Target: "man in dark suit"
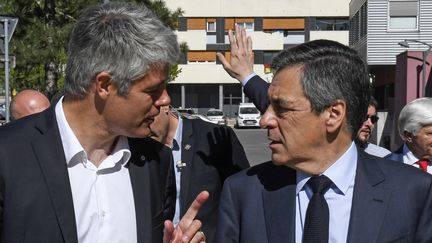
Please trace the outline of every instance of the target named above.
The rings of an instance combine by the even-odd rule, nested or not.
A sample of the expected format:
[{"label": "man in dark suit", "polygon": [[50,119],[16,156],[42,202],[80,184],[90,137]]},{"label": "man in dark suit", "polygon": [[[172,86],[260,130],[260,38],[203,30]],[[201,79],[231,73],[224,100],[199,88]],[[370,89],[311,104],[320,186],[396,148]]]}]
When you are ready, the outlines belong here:
[{"label": "man in dark suit", "polygon": [[217,216],[220,196],[224,180],[229,176],[250,166],[243,148],[233,130],[227,126],[217,125],[198,118],[182,116],[174,110],[170,110],[169,107],[161,107],[161,111],[150,127],[153,133],[152,137],[172,149],[176,174],[177,190],[176,211],[173,223],[177,223],[181,217],[185,214],[186,210],[198,193],[205,190],[209,192],[210,196],[199,212],[197,216],[202,222],[202,230],[205,234],[208,242],[214,242],[217,220]]},{"label": "man in dark suit", "polygon": [[25,116],[40,112],[46,109],[50,106],[50,102],[46,96],[38,91],[34,90],[27,89],[19,92],[14,96],[10,104],[10,108],[11,120],[19,119]]},{"label": "man in dark suit", "polygon": [[386,158],[417,167],[428,173],[432,173],[432,98],[428,97],[423,97],[414,100],[405,105],[403,109],[401,110],[398,121],[398,128],[399,134],[404,143],[400,148],[386,157]]},{"label": "man in dark suit", "polygon": [[[280,52],[273,61],[274,78],[268,89],[268,107],[261,120],[261,126],[267,128],[272,152],[272,161],[248,169],[227,179],[222,192],[217,234],[217,242],[260,242],[432,242],[432,194],[432,177],[410,167],[368,155],[356,146],[353,140],[365,118],[369,97],[368,76],[366,66],[356,52],[341,44],[325,40],[317,40]],[[243,55],[236,52],[248,44],[245,38],[237,36],[237,40],[244,41],[231,48],[231,58]],[[411,183],[400,183],[407,180]],[[237,35],[245,34],[237,31]]]},{"label": "man in dark suit", "polygon": [[0,229],[2,242],[60,242],[81,243],[104,242],[162,242],[163,230],[165,225],[164,242],[179,242],[179,238],[204,240],[203,235],[198,232],[201,223],[194,219],[196,212],[207,197],[207,193],[200,194],[178,228],[174,229],[169,221],[163,222],[172,216],[174,201],[173,169],[169,150],[147,137],[150,133],[149,127],[161,106],[169,104],[170,100],[165,88],[169,64],[175,63],[178,53],[178,44],[172,31],[161,23],[149,9],[125,3],[110,3],[88,8],[77,22],[70,36],[66,71],[65,94],[51,108],[0,127]]}]

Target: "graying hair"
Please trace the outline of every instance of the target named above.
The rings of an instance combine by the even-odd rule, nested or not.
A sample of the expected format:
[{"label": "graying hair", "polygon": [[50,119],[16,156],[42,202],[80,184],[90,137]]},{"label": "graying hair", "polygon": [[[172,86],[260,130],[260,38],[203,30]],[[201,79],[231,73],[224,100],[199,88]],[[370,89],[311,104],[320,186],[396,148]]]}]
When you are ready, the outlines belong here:
[{"label": "graying hair", "polygon": [[401,111],[399,116],[398,123],[399,134],[403,140],[404,137],[404,131],[417,135],[420,130],[423,126],[430,125],[432,124],[432,98],[428,97],[422,97],[424,98],[419,98],[412,101],[405,105]]},{"label": "graying hair", "polygon": [[324,40],[317,40],[305,43],[281,52],[273,59],[272,66],[276,73],[285,68],[300,65],[301,69],[300,79],[304,94],[311,104],[312,111],[319,114],[329,107],[337,100],[344,100],[347,106],[347,123],[353,139],[356,135],[367,115],[367,110],[370,98],[370,94],[367,67],[356,51],[346,46],[334,41]]},{"label": "graying hair", "polygon": [[176,36],[173,31],[164,25],[148,8],[128,3],[111,2],[88,8],[80,17],[74,27],[71,34],[68,49],[68,60],[66,70],[65,95],[75,99],[83,99],[89,91],[97,74],[103,71],[112,74],[112,81],[118,89],[118,95],[126,96],[131,85],[135,81],[141,79],[152,69],[159,69],[176,62],[179,54],[179,48]]}]

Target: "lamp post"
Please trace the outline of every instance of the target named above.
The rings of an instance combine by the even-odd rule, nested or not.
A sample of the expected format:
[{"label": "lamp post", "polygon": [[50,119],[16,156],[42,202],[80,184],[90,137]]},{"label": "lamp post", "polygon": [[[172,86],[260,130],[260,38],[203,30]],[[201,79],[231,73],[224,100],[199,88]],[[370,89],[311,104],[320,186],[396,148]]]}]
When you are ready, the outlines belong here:
[{"label": "lamp post", "polygon": [[405,40],[398,43],[401,47],[402,46],[406,48],[409,48],[409,42],[419,43],[427,46],[429,48],[428,49],[422,52],[422,96],[425,97],[426,95],[426,87],[427,77],[426,73],[427,73],[426,61],[430,52],[431,52],[432,46],[432,45],[422,41],[414,39],[405,39]]}]

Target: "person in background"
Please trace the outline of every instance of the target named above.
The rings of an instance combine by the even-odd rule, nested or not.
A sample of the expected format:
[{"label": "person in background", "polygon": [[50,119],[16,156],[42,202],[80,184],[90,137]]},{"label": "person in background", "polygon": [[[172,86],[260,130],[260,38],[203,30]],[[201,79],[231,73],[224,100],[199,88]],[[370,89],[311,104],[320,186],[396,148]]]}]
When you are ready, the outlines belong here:
[{"label": "person in background", "polygon": [[404,143],[400,148],[386,157],[386,158],[417,167],[429,173],[432,173],[432,162],[431,164],[432,156],[432,98],[428,97],[424,97],[413,100],[404,106],[400,113],[398,121],[398,128],[399,134]]},{"label": "person in background", "polygon": [[[365,118],[370,97],[367,67],[356,51],[340,43],[328,40],[314,40],[280,52],[272,61],[274,77],[268,90],[268,106],[260,121],[260,125],[268,131],[269,147],[272,151],[271,160],[238,173],[225,180],[220,204],[216,237],[218,243],[254,243],[287,242],[305,243],[320,242],[345,243],[382,242],[432,242],[432,176],[412,167],[367,154],[357,146],[354,140]],[[239,55],[235,46],[230,55]]]},{"label": "person in background", "polygon": [[205,234],[208,242],[214,242],[217,220],[217,216],[221,190],[225,179],[229,176],[245,168],[249,168],[249,164],[244,150],[233,130],[227,126],[218,125],[204,121],[198,118],[189,118],[182,116],[167,106],[163,106],[158,116],[150,126],[153,138],[171,148],[174,160],[177,194],[175,216],[173,222],[177,224],[197,194],[204,190],[210,193],[210,197],[200,210],[197,216],[202,222],[202,230]]},{"label": "person in background", "polygon": [[366,120],[363,123],[357,134],[356,141],[359,144],[360,148],[363,148],[365,152],[378,157],[384,157],[392,152],[382,147],[369,142],[369,140],[377,122],[378,122],[379,118],[377,115],[377,106],[378,106],[377,102],[373,96],[371,96],[369,103]]},{"label": "person in background", "polygon": [[209,196],[207,192],[200,193],[175,229],[170,220],[174,212],[175,186],[171,153],[169,149],[150,138],[150,125],[158,114],[161,106],[169,105],[170,99],[166,90],[166,82],[170,65],[175,63],[178,57],[179,49],[175,34],[167,27],[146,7],[123,2],[110,2],[87,8],[77,20],[70,35],[66,69],[65,92],[49,109],[23,119],[19,119],[0,127],[0,237],[2,242],[32,242],[36,243],[61,242],[89,243],[100,242],[154,243],[183,242],[205,242],[204,234],[200,233],[201,221],[194,219],[199,209]]},{"label": "person in background", "polygon": [[[229,37],[231,48],[231,53],[235,53],[231,57],[229,61],[220,53],[217,53],[218,58],[221,62],[224,68],[230,76],[238,80],[244,87],[244,92],[246,95],[255,105],[259,109],[261,113],[264,113],[268,106],[268,98],[267,96],[269,84],[253,72],[253,57],[252,42],[251,38],[246,36],[245,30],[237,26],[236,27],[236,38],[234,38],[233,32],[229,30]],[[383,157],[391,153],[390,150],[368,142],[378,120],[377,111],[377,103],[374,97],[371,95],[366,119],[357,133],[356,142],[368,153],[379,157]],[[237,49],[233,52],[233,48]]]},{"label": "person in background", "polygon": [[38,113],[46,109],[50,106],[50,102],[46,96],[38,91],[34,90],[24,90],[17,93],[13,98],[10,105],[11,120],[15,120],[35,113]]}]

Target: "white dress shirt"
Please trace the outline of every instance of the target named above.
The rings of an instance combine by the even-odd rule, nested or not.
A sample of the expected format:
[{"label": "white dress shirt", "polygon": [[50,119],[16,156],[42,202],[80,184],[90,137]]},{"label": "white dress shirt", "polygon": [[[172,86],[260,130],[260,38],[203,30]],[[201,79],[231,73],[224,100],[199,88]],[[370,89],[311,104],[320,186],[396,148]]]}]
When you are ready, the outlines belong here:
[{"label": "white dress shirt", "polygon": [[[403,162],[406,164],[411,165],[415,167],[420,168],[420,167],[416,162],[420,160],[420,159],[415,156],[409,149],[405,143],[403,146],[403,156],[402,154]],[[430,160],[428,163],[427,170],[428,174],[432,174],[432,164]]]},{"label": "white dress shirt", "polygon": [[175,214],[173,220],[173,224],[176,225],[179,223],[180,219],[180,197],[181,197],[180,193],[181,175],[182,163],[181,159],[182,137],[182,133],[183,121],[181,117],[179,115],[178,120],[178,124],[174,138],[172,152],[175,171],[176,187],[176,199]]},{"label": "white dress shirt", "polygon": [[389,150],[380,146],[367,142],[367,143],[364,147],[364,151],[369,154],[382,158],[391,153]]},{"label": "white dress shirt", "polygon": [[62,97],[55,107],[56,116],[66,160],[71,188],[77,229],[78,243],[137,243],[137,237],[135,207],[132,188],[129,174],[129,170],[125,167],[131,155],[128,143],[127,138],[120,136],[111,154],[106,158],[102,162],[98,167],[88,160],[87,155],[85,151],[70,127],[65,117],[62,104],[63,99]]},{"label": "white dress shirt", "polygon": [[[324,195],[329,208],[329,242],[334,243],[343,243],[347,242],[347,238],[353,194],[354,184],[357,165],[357,150],[355,145],[353,142],[349,149],[333,164],[322,174],[326,176],[334,183]],[[307,208],[309,201],[313,194],[311,188],[306,184],[310,177],[310,176],[298,171],[297,173],[296,200],[296,235],[295,243],[302,243],[303,232]]]}]

